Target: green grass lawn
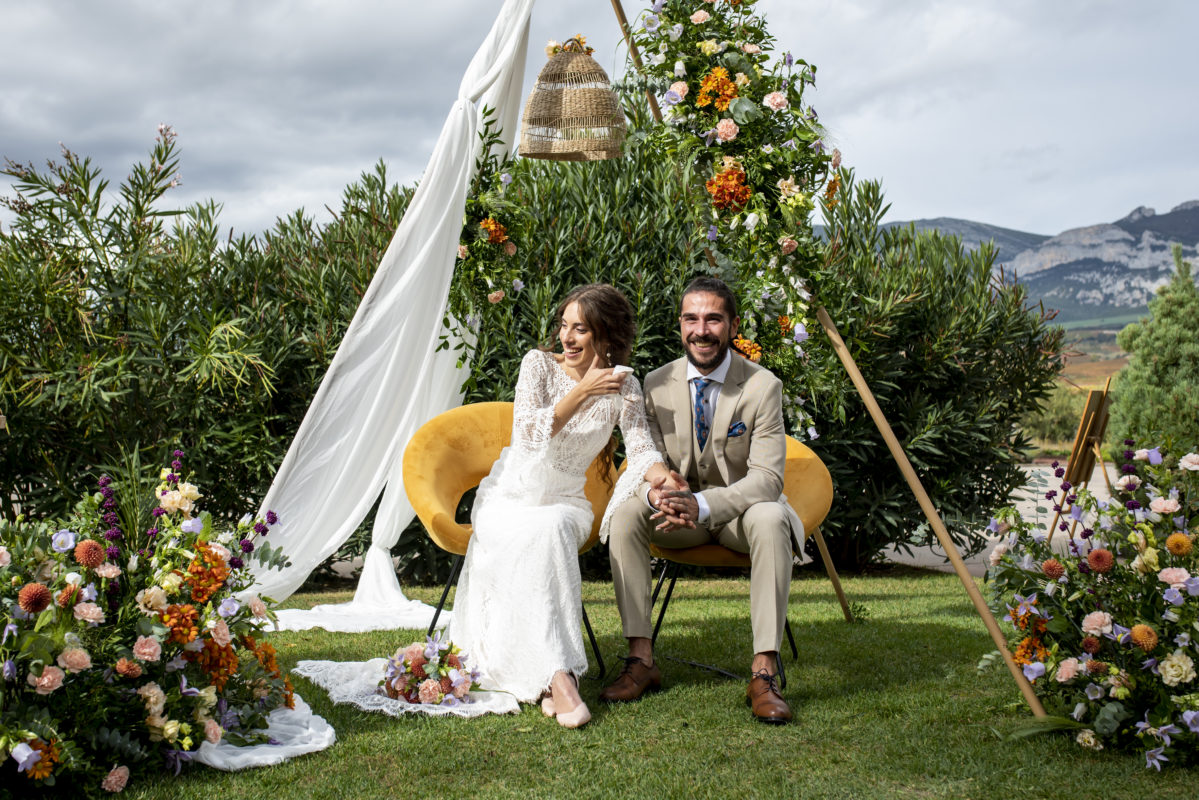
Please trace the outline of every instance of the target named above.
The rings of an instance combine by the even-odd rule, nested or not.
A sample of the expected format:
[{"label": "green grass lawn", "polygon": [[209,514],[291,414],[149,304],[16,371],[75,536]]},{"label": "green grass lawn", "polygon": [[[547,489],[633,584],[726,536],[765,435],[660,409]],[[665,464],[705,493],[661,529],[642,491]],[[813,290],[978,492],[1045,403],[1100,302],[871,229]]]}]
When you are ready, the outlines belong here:
[{"label": "green grass lawn", "polygon": [[[1187,769],[1146,770],[1142,756],[1084,752],[1065,734],[1006,742],[1002,737],[1030,715],[1002,665],[980,676],[974,666],[993,646],[955,575],[897,570],[876,576],[845,579],[848,597],[868,610],[865,622],[846,624],[826,579],[807,572],[793,584],[789,614],[801,653],[797,662],[787,661],[789,685],[784,694],[796,714],[795,724],[773,728],[753,721],[744,703],[745,684],[667,659],[671,656],[711,663],[736,672],[747,671],[750,645],[747,579],[684,579],[679,582],[658,645],[666,690],[636,704],[606,708],[594,701],[601,684],[585,679],[581,691],[593,709],[594,721],[579,731],[564,730],[530,706],[517,715],[465,719],[386,716],[330,704],[324,692],[304,679],[296,679],[297,691],[338,730],[333,748],[274,767],[230,774],[194,767],[182,777],[127,789],[132,797],[177,800],[223,798],[410,798],[414,797],[661,798],[1079,798],[1195,797],[1195,776]],[[273,635],[284,669],[303,659],[361,660],[386,655],[422,634],[413,630],[344,635],[308,630]],[[584,584],[584,597],[606,659],[613,664],[624,651],[610,583]],[[288,608],[349,600],[349,592],[294,595]],[[438,589],[416,587],[408,595],[435,603]]]}]

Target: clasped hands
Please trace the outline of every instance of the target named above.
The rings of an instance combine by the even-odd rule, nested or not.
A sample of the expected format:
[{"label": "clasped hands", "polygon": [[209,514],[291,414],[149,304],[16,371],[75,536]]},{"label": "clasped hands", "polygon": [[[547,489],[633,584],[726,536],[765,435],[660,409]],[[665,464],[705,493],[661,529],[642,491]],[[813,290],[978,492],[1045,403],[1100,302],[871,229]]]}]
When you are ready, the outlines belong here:
[{"label": "clasped hands", "polygon": [[648,495],[649,502],[656,510],[650,519],[661,520],[655,530],[670,531],[682,528],[695,528],[698,520],[699,506],[685,479],[675,471],[671,470],[668,477],[659,477],[652,482]]}]

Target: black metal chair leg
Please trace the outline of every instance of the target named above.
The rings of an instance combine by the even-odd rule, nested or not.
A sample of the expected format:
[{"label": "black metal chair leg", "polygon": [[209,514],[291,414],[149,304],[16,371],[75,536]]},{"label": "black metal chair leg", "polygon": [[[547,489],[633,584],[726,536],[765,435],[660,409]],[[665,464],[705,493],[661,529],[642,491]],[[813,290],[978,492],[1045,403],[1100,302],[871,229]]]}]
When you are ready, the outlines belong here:
[{"label": "black metal chair leg", "polygon": [[436,624],[443,609],[450,590],[456,583],[463,563],[464,557],[456,554],[451,571],[444,588],[427,632],[427,636],[432,636],[436,627]]},{"label": "black metal chair leg", "polygon": [[798,660],[798,652],[796,643],[789,623],[789,619],[785,619],[785,630],[792,654],[793,660]]},{"label": "black metal chair leg", "polygon": [[671,567],[671,562],[665,562],[663,568],[657,581],[651,598],[651,609],[656,603],[658,598],[663,584]]},{"label": "black metal chair leg", "polygon": [[598,673],[597,680],[602,680],[606,672],[606,668],[600,652],[594,632],[585,608],[585,603],[582,606],[582,617],[589,640],[597,663]]},{"label": "black metal chair leg", "polygon": [[669,604],[677,578],[679,567],[678,563],[670,562],[667,567],[670,571],[670,580],[653,632],[651,640],[651,646],[656,644],[656,639]]},{"label": "black metal chair leg", "polygon": [[776,653],[776,660],[778,671],[780,689],[785,689],[787,684],[786,676],[782,658],[780,653]]}]

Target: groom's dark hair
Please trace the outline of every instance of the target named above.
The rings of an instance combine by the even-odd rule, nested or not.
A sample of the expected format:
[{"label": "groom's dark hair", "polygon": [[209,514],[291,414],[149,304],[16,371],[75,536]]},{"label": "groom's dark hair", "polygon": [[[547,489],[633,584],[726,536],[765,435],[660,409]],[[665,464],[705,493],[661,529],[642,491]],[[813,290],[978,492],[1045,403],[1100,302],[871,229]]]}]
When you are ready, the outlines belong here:
[{"label": "groom's dark hair", "polygon": [[729,316],[730,321],[738,319],[738,307],[736,298],[726,283],[718,278],[707,276],[702,276],[692,280],[684,290],[680,300],[680,309],[683,299],[689,294],[702,292],[714,294],[721,298],[725,309]]}]

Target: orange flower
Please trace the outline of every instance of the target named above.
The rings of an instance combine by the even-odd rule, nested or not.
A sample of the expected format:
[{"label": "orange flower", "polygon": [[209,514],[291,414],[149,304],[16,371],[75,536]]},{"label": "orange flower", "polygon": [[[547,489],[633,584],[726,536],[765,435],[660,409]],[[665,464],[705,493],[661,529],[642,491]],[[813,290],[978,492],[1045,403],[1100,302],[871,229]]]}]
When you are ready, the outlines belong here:
[{"label": "orange flower", "polygon": [[717,209],[731,208],[736,211],[744,207],[752,195],[752,190],[746,183],[746,173],[737,167],[731,167],[718,173],[706,182],[705,187],[713,199],[713,206]]},{"label": "orange flower", "polygon": [[28,743],[31,748],[41,753],[41,758],[26,770],[27,777],[36,780],[43,780],[49,777],[60,757],[60,748],[54,740],[47,742],[38,737]]},{"label": "orange flower", "polygon": [[780,315],[777,319],[780,329],[781,335],[785,337],[790,335],[794,327],[793,323],[787,315]]},{"label": "orange flower", "polygon": [[1086,636],[1082,641],[1081,646],[1084,652],[1093,655],[1099,651],[1102,643],[1096,636]]},{"label": "orange flower", "polygon": [[834,174],[829,180],[826,185],[825,194],[825,205],[830,209],[835,207],[839,201],[837,195],[841,180],[839,175]]},{"label": "orange flower", "polygon": [[1049,558],[1044,561],[1041,566],[1044,575],[1051,580],[1057,580],[1065,574],[1065,568],[1056,558]]},{"label": "orange flower", "polygon": [[506,229],[503,225],[489,216],[480,223],[480,227],[487,231],[488,235],[488,242],[492,244],[501,244],[507,241]]},{"label": "orange flower", "polygon": [[136,679],[142,675],[142,668],[137,662],[125,658],[121,658],[116,662],[115,669],[118,674],[131,679]]},{"label": "orange flower", "polygon": [[94,569],[105,561],[106,555],[105,548],[97,540],[85,539],[77,544],[74,550],[74,556],[77,562],[83,566]]},{"label": "orange flower", "polygon": [[226,562],[210,548],[207,543],[199,542],[195,547],[197,554],[188,567],[185,581],[191,592],[192,599],[198,603],[205,603],[221,588],[230,573]]},{"label": "orange flower", "polygon": [[1181,533],[1172,533],[1166,540],[1166,548],[1172,555],[1179,556],[1186,556],[1191,552],[1193,543],[1191,539],[1187,534]]},{"label": "orange flower", "polygon": [[730,78],[728,71],[723,67],[715,67],[702,79],[696,102],[696,107],[704,107],[711,104],[719,111],[727,111],[732,100],[738,96],[737,86]]},{"label": "orange flower", "polygon": [[1097,548],[1088,553],[1087,558],[1087,562],[1091,569],[1098,573],[1105,573],[1109,571],[1114,564],[1114,556],[1109,550],[1102,548]]},{"label": "orange flower", "polygon": [[1043,662],[1047,659],[1049,654],[1038,638],[1034,636],[1023,638],[1012,657],[1018,665],[1027,665],[1036,662]]},{"label": "orange flower", "polygon": [[68,608],[74,605],[79,595],[80,589],[77,584],[67,584],[60,592],[55,601],[59,607]]},{"label": "orange flower", "polygon": [[50,591],[46,586],[40,583],[28,583],[18,592],[18,606],[28,614],[38,614],[51,604],[53,598]]},{"label": "orange flower", "polygon": [[239,664],[239,660],[232,644],[222,646],[212,639],[205,639],[203,648],[195,653],[185,657],[195,662],[207,675],[212,685],[216,687],[218,691],[223,691],[227,682],[237,671]]},{"label": "orange flower", "polygon": [[1146,653],[1150,652],[1158,645],[1158,637],[1155,631],[1149,625],[1141,624],[1133,626],[1130,632],[1130,637],[1133,644],[1141,649]]},{"label": "orange flower", "polygon": [[732,344],[734,348],[747,358],[755,363],[759,363],[763,349],[757,344],[745,338],[738,336],[733,340]]},{"label": "orange flower", "polygon": [[161,621],[170,628],[169,641],[178,644],[186,644],[194,640],[198,636],[197,621],[199,613],[192,604],[174,604],[168,606],[161,616]]}]

